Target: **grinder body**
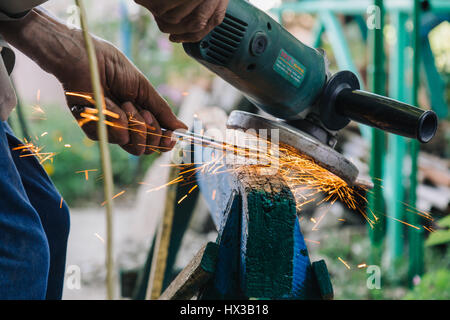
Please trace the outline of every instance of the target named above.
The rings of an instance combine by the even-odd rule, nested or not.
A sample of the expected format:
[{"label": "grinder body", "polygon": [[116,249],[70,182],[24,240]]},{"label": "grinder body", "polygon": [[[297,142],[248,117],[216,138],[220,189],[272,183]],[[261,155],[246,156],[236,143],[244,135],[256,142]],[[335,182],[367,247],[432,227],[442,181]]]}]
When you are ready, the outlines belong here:
[{"label": "grinder body", "polygon": [[230,1],[223,23],[215,28],[201,41],[197,43],[185,43],[184,48],[187,53],[228,82],[243,92],[249,100],[262,110],[278,118],[292,120],[303,118],[302,114],[315,102],[326,82],[326,66],[324,56],[320,51],[305,45],[299,41],[274,20],[266,14],[245,1]]},{"label": "grinder body", "polygon": [[322,51],[306,46],[265,13],[244,0],[230,0],[224,20],[199,42],[183,44],[185,52],[242,92],[251,102],[264,111],[273,116],[291,123],[301,123],[304,131],[304,119],[332,135],[353,120],[382,130],[427,142],[434,136],[437,129],[437,115],[432,111],[426,111],[392,99],[359,90],[360,86],[356,75],[349,71],[341,71],[328,78],[326,57]]}]

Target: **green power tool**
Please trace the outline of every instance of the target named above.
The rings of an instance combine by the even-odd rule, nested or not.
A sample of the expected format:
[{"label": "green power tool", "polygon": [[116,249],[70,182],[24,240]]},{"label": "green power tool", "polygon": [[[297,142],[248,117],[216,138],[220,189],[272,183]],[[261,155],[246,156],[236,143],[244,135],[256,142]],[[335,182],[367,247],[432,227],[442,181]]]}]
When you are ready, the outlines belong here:
[{"label": "green power tool", "polygon": [[426,111],[392,99],[360,90],[359,81],[355,74],[349,71],[341,71],[331,76],[327,69],[327,60],[323,51],[306,46],[268,15],[244,0],[230,0],[223,22],[197,43],[184,43],[184,49],[188,54],[242,92],[257,107],[287,124],[310,134],[329,146],[333,146],[335,133],[344,127],[352,120],[393,133],[416,139],[425,143],[432,139],[437,129],[437,115],[432,111]]}]

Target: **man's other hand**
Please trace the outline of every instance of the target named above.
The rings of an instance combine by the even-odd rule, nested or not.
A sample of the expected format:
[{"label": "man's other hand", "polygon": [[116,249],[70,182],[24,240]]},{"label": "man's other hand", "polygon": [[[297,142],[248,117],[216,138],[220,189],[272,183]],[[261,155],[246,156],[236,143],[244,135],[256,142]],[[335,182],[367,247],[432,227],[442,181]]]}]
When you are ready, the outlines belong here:
[{"label": "man's other hand", "polygon": [[[156,150],[167,151],[173,148],[174,142],[170,137],[172,131],[162,132],[161,128],[172,130],[188,127],[176,117],[165,100],[161,97],[146,78],[118,49],[108,42],[98,39],[94,40],[99,67],[101,82],[104,92],[106,108],[105,117],[107,122],[109,142],[120,145],[126,151],[135,155],[150,154]],[[80,110],[72,106],[84,106],[92,104],[92,99],[84,93],[92,93],[87,56],[80,59],[75,65],[67,65],[68,71],[61,70],[57,76],[61,82],[66,93],[66,98],[74,116],[88,137],[94,140],[98,140],[97,131],[96,110],[92,107],[85,110]]]},{"label": "man's other hand", "polygon": [[228,3],[228,0],[135,0],[135,2],[147,8],[154,16],[159,28],[162,32],[171,34],[169,39],[174,42],[195,42],[199,41],[211,31],[212,29],[223,21]]},{"label": "man's other hand", "polygon": [[[170,137],[173,130],[180,128],[188,128],[174,114],[167,103],[152,86],[146,78],[118,49],[108,42],[94,37],[94,42],[99,68],[100,75],[106,106],[109,111],[105,115],[108,122],[109,141],[119,145],[128,152],[136,155],[149,154],[156,150],[166,151],[171,149],[174,144]],[[52,17],[44,10],[35,8],[23,19],[0,22],[0,33],[6,40],[33,60],[46,71],[56,76],[61,83],[65,91],[69,108],[88,137],[97,140],[97,124],[93,100],[88,58],[81,30],[73,30],[58,20]],[[84,113],[73,106],[87,106]],[[161,127],[170,130],[163,134]]]}]

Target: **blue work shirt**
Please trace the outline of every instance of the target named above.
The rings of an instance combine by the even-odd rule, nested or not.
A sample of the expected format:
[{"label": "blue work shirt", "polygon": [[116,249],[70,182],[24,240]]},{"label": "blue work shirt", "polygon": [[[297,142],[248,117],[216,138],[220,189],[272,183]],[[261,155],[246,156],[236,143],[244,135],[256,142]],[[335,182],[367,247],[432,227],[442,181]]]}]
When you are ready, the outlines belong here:
[{"label": "blue work shirt", "polygon": [[15,137],[7,123],[0,121],[0,299],[60,299],[62,295],[64,279],[67,242],[69,231],[69,209],[35,156],[25,156],[29,151],[19,147],[24,144]]}]

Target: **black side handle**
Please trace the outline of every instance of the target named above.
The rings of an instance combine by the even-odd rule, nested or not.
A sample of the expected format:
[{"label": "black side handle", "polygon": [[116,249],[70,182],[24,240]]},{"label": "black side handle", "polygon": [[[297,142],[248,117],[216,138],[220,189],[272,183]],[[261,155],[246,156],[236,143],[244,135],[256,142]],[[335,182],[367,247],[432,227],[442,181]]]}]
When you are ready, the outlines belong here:
[{"label": "black side handle", "polygon": [[361,123],[389,132],[410,138],[414,138],[423,143],[430,141],[436,133],[438,121],[437,115],[432,111],[426,111],[396,100],[364,91],[347,88],[339,91],[335,99],[335,111],[339,114],[355,121]]}]

